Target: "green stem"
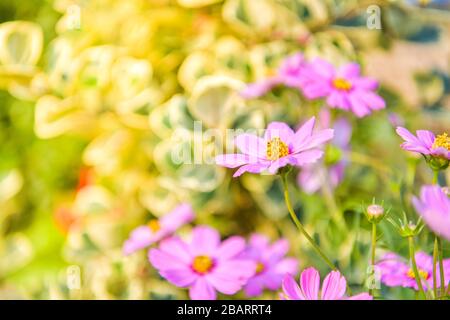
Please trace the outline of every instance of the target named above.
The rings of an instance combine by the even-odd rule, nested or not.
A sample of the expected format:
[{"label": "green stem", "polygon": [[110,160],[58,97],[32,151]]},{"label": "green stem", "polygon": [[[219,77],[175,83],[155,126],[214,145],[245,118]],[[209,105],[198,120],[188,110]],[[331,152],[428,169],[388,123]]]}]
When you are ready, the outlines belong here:
[{"label": "green stem", "polygon": [[438,297],[437,286],[437,263],[439,252],[438,238],[436,235],[434,243],[433,258],[433,290],[435,299],[439,298]]},{"label": "green stem", "polygon": [[327,256],[323,252],[313,239],[307,232],[302,224],[297,217],[291,205],[289,194],[286,174],[282,174],[281,176],[283,184],[284,190],[284,196],[286,205],[292,219],[294,223],[300,232],[304,235],[316,252],[332,270],[337,270],[337,269]]},{"label": "green stem", "polygon": [[[341,212],[338,207],[336,203],[336,200],[331,189],[329,184],[325,182],[322,187],[322,194],[323,192],[324,199],[328,208],[331,212],[332,216],[333,219],[336,223],[342,230],[347,231],[347,227],[344,219]],[[329,180],[327,175],[327,180]]]},{"label": "green stem", "polygon": [[440,288],[441,297],[443,298],[446,296],[445,279],[443,263],[444,257],[443,247],[442,240],[438,237],[436,237],[438,243],[439,249],[439,259],[440,279]]},{"label": "green stem", "polygon": [[419,289],[419,291],[423,296],[426,300],[426,294],[425,294],[420,276],[417,266],[415,256],[414,239],[411,235],[409,238],[408,236],[410,257],[414,274],[417,285]]},{"label": "green stem", "polygon": [[[371,253],[371,265],[373,269],[375,265],[376,241],[377,237],[377,225],[374,221],[374,223],[372,223],[372,234]],[[369,289],[369,294],[373,296],[374,290],[373,288]]]},{"label": "green stem", "polygon": [[432,183],[434,184],[438,184],[439,172],[439,170],[434,170],[433,173],[433,178]]}]

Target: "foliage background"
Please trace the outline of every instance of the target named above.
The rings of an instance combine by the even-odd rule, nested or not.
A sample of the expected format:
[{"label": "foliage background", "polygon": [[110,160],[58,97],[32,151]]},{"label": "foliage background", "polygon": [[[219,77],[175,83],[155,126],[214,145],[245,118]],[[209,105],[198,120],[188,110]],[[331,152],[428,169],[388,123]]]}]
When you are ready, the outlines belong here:
[{"label": "foliage background", "polygon": [[[212,165],[179,166],[170,161],[174,133],[181,129],[186,143],[193,141],[193,120],[202,121],[205,128],[264,128],[269,121],[282,120],[294,126],[319,111],[321,104],[304,101],[298,93],[289,89],[278,89],[261,99],[245,101],[237,93],[245,84],[268,76],[286,55],[300,51],[309,57],[321,56],[337,64],[355,60],[362,64],[364,72],[380,80],[382,96],[387,100],[387,109],[360,120],[346,114],[353,126],[351,165],[331,200],[324,192],[307,196],[292,180],[292,191],[300,217],[324,249],[334,258],[352,286],[359,289],[364,282],[370,242],[369,227],[362,214],[362,204],[381,199],[399,216],[404,210],[413,221],[416,217],[409,200],[422,184],[431,181],[431,172],[419,159],[402,152],[390,118],[412,129],[426,128],[438,133],[449,129],[450,118],[449,73],[450,43],[450,19],[448,1],[432,1],[422,8],[415,1],[263,0],[94,0],[0,1],[0,29],[9,36],[0,39],[0,298],[123,299],[185,298],[186,294],[163,281],[149,265],[143,252],[124,258],[121,253],[121,245],[131,229],[154,216],[161,216],[183,200],[192,203],[197,213],[196,223],[209,224],[219,229],[223,236],[261,232],[275,239],[283,235],[291,241],[291,255],[298,257],[302,267],[313,265],[325,273],[326,269],[297,233],[287,216],[279,183],[273,177],[248,175],[232,182],[230,172]],[[406,254],[406,244],[387,223],[382,222],[381,248]],[[382,29],[371,30],[366,26],[368,6],[375,3],[380,7]],[[70,266],[80,266],[81,288],[70,290],[67,283]],[[410,290],[382,288],[385,299],[414,297]],[[423,232],[418,246],[431,254],[432,244],[430,233]],[[333,202],[337,203],[339,216],[344,219],[347,230],[343,230],[332,217]],[[207,152],[215,142],[206,140],[201,143]],[[269,291],[264,298],[275,298]]]}]

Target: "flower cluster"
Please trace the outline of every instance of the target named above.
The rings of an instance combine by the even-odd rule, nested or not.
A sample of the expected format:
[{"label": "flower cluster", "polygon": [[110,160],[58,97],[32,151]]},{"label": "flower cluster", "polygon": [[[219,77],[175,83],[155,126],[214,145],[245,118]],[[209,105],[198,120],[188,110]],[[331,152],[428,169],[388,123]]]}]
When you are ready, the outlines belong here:
[{"label": "flower cluster", "polygon": [[242,93],[243,97],[250,98],[261,96],[275,86],[280,84],[299,89],[308,100],[323,98],[330,107],[352,112],[358,117],[363,117],[369,115],[373,111],[386,108],[385,102],[375,91],[378,87],[378,83],[373,79],[361,76],[360,66],[356,63],[349,63],[337,68],[325,60],[318,58],[307,62],[301,54],[295,54],[284,61],[279,68],[275,76],[269,78],[259,82],[249,85]]},{"label": "flower cluster", "polygon": [[271,245],[266,237],[256,234],[251,237],[248,246],[244,238],[235,235],[221,242],[218,231],[208,226],[198,226],[193,229],[189,240],[184,240],[178,237],[171,237],[161,242],[158,248],[151,249],[148,255],[150,263],[159,271],[160,275],[176,286],[189,288],[189,295],[191,299],[213,300],[217,298],[217,292],[227,295],[232,295],[244,288],[247,297],[255,297],[261,295],[265,288],[274,291],[280,288],[282,279],[285,274],[297,274],[297,260],[284,257],[290,247],[286,240],[280,240]]},{"label": "flower cluster", "polygon": [[[0,260],[0,299],[12,297],[46,299],[180,299],[252,298],[294,300],[362,300],[413,297],[441,300],[448,299],[450,274],[448,243],[450,236],[450,138],[448,128],[448,40],[439,11],[445,1],[385,1],[383,8],[383,31],[368,28],[362,1],[337,1],[221,0],[51,0],[47,1],[2,1],[0,32]],[[77,275],[83,274],[83,286],[75,291],[61,274]],[[422,10],[426,2],[435,9]],[[411,128],[427,128],[413,134]],[[405,287],[395,291],[385,287]]]}]

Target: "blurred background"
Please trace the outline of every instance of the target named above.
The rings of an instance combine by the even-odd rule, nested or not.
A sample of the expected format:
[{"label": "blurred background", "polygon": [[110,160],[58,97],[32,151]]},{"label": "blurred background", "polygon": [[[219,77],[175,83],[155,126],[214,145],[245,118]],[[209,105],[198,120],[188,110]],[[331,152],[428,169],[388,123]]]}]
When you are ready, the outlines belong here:
[{"label": "blurred background", "polygon": [[[237,94],[246,84],[269,76],[287,55],[299,52],[310,58],[320,56],[337,65],[358,60],[364,73],[379,80],[387,109],[362,119],[342,113],[353,125],[350,155],[344,181],[330,193],[323,189],[309,195],[298,186],[292,174],[292,193],[301,219],[327,253],[334,258],[351,285],[360,288],[365,279],[370,243],[370,228],[361,209],[374,198],[385,201],[395,216],[405,211],[413,221],[416,217],[409,200],[422,183],[431,182],[431,172],[423,162],[399,149],[400,140],[393,128],[401,124],[412,130],[424,128],[441,133],[450,129],[450,6],[449,1],[257,0],[40,0],[17,1],[0,0],[0,299],[168,299],[187,298],[186,294],[160,278],[147,261],[145,250],[127,257],[122,256],[122,244],[132,229],[154,217],[161,217],[181,202],[191,202],[197,214],[195,224],[208,224],[219,229],[224,237],[235,234],[246,236],[256,231],[273,238],[287,237],[291,244],[291,255],[298,258],[302,267],[315,266],[323,272],[327,270],[289,220],[279,182],[275,177],[247,174],[233,181],[229,170],[212,165],[178,165],[170,157],[174,144],[193,142],[193,121],[202,121],[203,129],[264,128],[269,121],[282,120],[294,127],[320,110],[321,103],[305,101],[296,90],[278,88],[261,99],[245,100]],[[386,222],[381,223],[380,247],[407,255],[407,245]],[[411,298],[414,294],[406,289],[383,289],[384,298]],[[432,253],[432,236],[424,231],[418,241],[420,249]],[[214,141],[205,138],[202,143],[206,158],[213,149]],[[337,154],[327,150],[326,165],[331,165]],[[344,226],[336,221],[334,211],[344,220]],[[268,292],[262,298],[277,298],[276,293]],[[174,131],[185,133],[174,140]],[[188,234],[190,226],[180,231]]]}]

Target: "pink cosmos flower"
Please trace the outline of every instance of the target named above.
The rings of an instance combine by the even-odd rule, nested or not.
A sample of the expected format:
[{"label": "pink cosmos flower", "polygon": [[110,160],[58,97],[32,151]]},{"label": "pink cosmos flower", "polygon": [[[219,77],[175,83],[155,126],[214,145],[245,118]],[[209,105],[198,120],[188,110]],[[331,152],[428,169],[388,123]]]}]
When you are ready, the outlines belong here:
[{"label": "pink cosmos flower", "polygon": [[216,164],[229,168],[240,168],[235,172],[234,177],[238,177],[245,172],[258,173],[265,171],[275,174],[278,169],[287,165],[302,166],[309,163],[313,163],[323,156],[323,151],[319,149],[322,144],[333,138],[333,129],[327,129],[312,133],[315,122],[315,118],[311,117],[296,133],[285,123],[277,122],[273,122],[269,124],[267,129],[263,138],[250,134],[243,134],[236,137],[235,144],[243,154],[228,154],[216,156]]},{"label": "pink cosmos flower", "polygon": [[128,255],[134,253],[134,252],[147,247],[155,243],[172,234],[183,225],[192,221],[194,217],[194,213],[192,207],[188,204],[181,204],[172,211],[160,219],[150,220],[147,225],[143,225],[138,227],[132,231],[130,237],[125,242],[123,248],[123,254]]},{"label": "pink cosmos flower", "polygon": [[[418,291],[418,288],[413,271],[408,261],[394,253],[386,253],[383,257],[377,264],[381,272],[381,280],[386,286],[393,287],[399,286],[413,288]],[[423,252],[417,252],[415,256],[416,261],[420,277],[422,278],[424,290],[433,289],[433,258],[425,253]],[[444,276],[446,285],[450,278],[450,259],[446,259],[444,262]],[[440,270],[438,262],[437,265],[437,287],[440,287]]]},{"label": "pink cosmos flower", "polygon": [[353,112],[358,117],[363,117],[369,115],[373,110],[385,109],[385,102],[375,91],[378,87],[378,81],[367,77],[360,76],[360,66],[356,63],[351,63],[344,65],[337,70],[328,62],[321,59],[314,59],[307,67],[302,70],[301,87],[304,95],[309,99],[313,99],[326,97],[326,102],[330,107],[337,108]]},{"label": "pink cosmos flower", "polygon": [[158,249],[150,249],[149,254],[149,259],[152,265],[159,271],[160,275],[176,286],[181,287],[189,287],[190,298],[196,300],[216,300],[217,291],[227,295],[233,295],[245,285],[248,279],[254,275],[256,266],[253,261],[240,257],[245,248],[245,239],[235,236],[221,242],[219,233],[215,229],[205,226],[197,226],[193,231],[190,241],[184,241],[177,237],[171,237],[161,242]]},{"label": "pink cosmos flower", "polygon": [[410,132],[406,129],[402,127],[397,127],[396,132],[406,141],[400,146],[405,150],[435,157],[440,157],[445,159],[450,160],[450,137],[445,133],[441,134],[436,137],[431,131],[425,130],[416,130],[417,137]]},{"label": "pink cosmos flower", "polygon": [[371,300],[374,298],[367,293],[362,293],[354,296],[348,297],[345,296],[346,288],[346,279],[337,271],[331,271],[325,278],[320,289],[320,276],[318,271],[315,268],[311,267],[303,271],[300,276],[300,282],[298,285],[293,276],[288,274],[284,277],[282,285],[283,291],[280,298],[290,300]]},{"label": "pink cosmos flower", "polygon": [[272,244],[269,244],[268,238],[259,234],[254,234],[250,238],[248,247],[242,256],[252,260],[256,263],[256,272],[254,276],[250,278],[244,288],[245,293],[249,297],[253,297],[261,295],[264,288],[268,288],[270,290],[277,290],[280,288],[283,276],[287,273],[295,275],[298,271],[298,264],[296,259],[292,258],[284,258],[289,248],[289,244],[287,240],[283,239],[279,240]]},{"label": "pink cosmos flower", "polygon": [[302,54],[298,53],[288,57],[285,59],[277,71],[276,75],[273,76],[261,81],[249,85],[240,93],[244,98],[249,99],[260,97],[269,91],[275,86],[284,84],[285,86],[290,87],[299,88],[300,84],[300,79],[302,71],[305,65],[305,61]]},{"label": "pink cosmos flower", "polygon": [[[335,121],[333,128],[334,130],[334,136],[330,144],[334,146],[342,153],[340,158],[337,162],[327,168],[323,163],[319,162],[304,166],[297,176],[297,183],[307,194],[312,194],[318,191],[324,183],[329,184],[334,190],[344,178],[345,169],[348,164],[348,153],[350,150],[350,143],[352,132],[351,124],[344,118],[340,118]],[[330,123],[330,114],[328,110],[320,112],[320,123],[322,128],[329,127]]]},{"label": "pink cosmos flower", "polygon": [[415,196],[412,200],[417,211],[422,217],[431,230],[440,236],[450,241],[450,199],[446,193],[438,186],[428,185],[430,186],[422,186],[420,199]]}]

